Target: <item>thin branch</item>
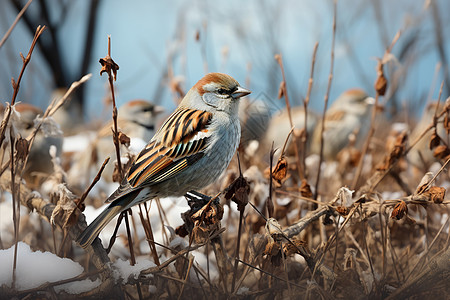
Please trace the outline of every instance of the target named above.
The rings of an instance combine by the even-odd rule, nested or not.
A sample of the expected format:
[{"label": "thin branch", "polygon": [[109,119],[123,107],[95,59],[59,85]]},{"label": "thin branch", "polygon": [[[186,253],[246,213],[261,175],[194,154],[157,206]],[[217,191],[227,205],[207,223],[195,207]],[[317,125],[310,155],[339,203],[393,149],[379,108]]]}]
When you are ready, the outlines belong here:
[{"label": "thin branch", "polygon": [[333,77],[334,61],[334,54],[336,31],[337,4],[337,0],[333,0],[333,11],[334,11],[333,15],[332,36],[331,52],[330,69],[328,80],[327,90],[324,99],[324,106],[322,118],[321,123],[320,144],[319,161],[319,165],[316,179],[314,195],[313,197],[316,201],[318,194],[321,172],[321,167],[323,160],[324,138],[325,122],[329,96],[330,91]]},{"label": "thin branch", "polygon": [[17,15],[16,18],[8,30],[5,34],[0,42],[0,48],[1,48],[8,38],[17,24],[20,19],[32,2],[34,0],[29,0],[26,4],[20,11]]}]

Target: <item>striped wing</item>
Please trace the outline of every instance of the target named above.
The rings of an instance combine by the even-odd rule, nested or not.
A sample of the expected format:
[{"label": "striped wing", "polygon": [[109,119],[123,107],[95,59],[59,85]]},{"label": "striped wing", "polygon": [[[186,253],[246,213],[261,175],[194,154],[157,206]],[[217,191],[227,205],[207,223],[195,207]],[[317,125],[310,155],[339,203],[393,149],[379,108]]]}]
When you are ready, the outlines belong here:
[{"label": "striped wing", "polygon": [[134,190],[139,189],[145,186],[150,186],[173,177],[183,170],[197,161],[204,155],[203,150],[206,148],[210,134],[208,130],[208,126],[211,122],[212,114],[208,112],[193,109],[179,108],[169,117],[146,147],[140,153],[128,172],[126,177],[120,187],[106,202],[110,202]]}]

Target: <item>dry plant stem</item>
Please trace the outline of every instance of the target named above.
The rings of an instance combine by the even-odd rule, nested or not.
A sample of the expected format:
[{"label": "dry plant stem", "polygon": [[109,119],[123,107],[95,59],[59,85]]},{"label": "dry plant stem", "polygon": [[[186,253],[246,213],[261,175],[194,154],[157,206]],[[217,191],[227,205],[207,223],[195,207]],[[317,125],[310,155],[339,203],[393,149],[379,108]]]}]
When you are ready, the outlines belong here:
[{"label": "dry plant stem", "polygon": [[[115,147],[117,161],[118,167],[118,171],[120,175],[120,181],[119,179],[120,183],[123,177],[122,166],[121,162],[120,155],[118,128],[117,119],[118,115],[115,98],[114,87],[113,81],[115,80],[115,76],[114,78],[112,73],[111,75],[111,70],[108,72],[107,70],[109,84],[111,92],[112,102],[113,108],[112,115],[114,128],[112,130],[113,140]],[[107,58],[111,58],[111,38],[108,34],[108,51]],[[103,70],[102,70],[100,74],[101,75]]]},{"label": "dry plant stem", "polygon": [[188,279],[191,268],[193,263],[194,258],[192,255],[189,259],[189,261],[187,271],[184,279],[183,282],[180,293],[179,292],[178,300],[180,300],[182,296],[184,289],[185,286]]},{"label": "dry plant stem", "polygon": [[302,160],[301,158],[302,164],[302,168],[305,172],[304,176],[307,178],[306,169],[306,153],[308,136],[307,129],[308,106],[313,85],[314,71],[315,64],[318,47],[318,42],[316,42],[313,49],[312,61],[311,64],[310,77],[308,83],[308,87],[307,91],[306,96],[303,102],[304,108],[304,135],[302,135],[302,141],[301,139],[302,145]]},{"label": "dry plant stem", "polygon": [[334,209],[330,206],[324,206],[312,211],[308,212],[305,216],[296,222],[294,224],[283,230],[283,234],[287,236],[289,238],[291,238],[297,235],[303,231],[307,226],[314,221],[319,219],[322,216],[327,214],[331,215],[334,213]]},{"label": "dry plant stem", "polygon": [[240,211],[239,220],[238,235],[235,253],[235,258],[233,276],[232,283],[232,287],[231,289],[232,293],[235,293],[235,285],[236,281],[237,273],[239,259],[239,255],[241,236],[242,225],[244,212],[245,208]]},{"label": "dry plant stem", "polygon": [[[292,117],[290,106],[289,96],[288,95],[286,79],[285,74],[284,67],[281,54],[277,54],[275,57],[280,67],[284,84],[283,93],[289,118],[290,126],[292,129],[294,127]],[[300,179],[304,179],[304,170],[302,167],[300,159],[297,138],[295,134],[293,136],[294,147],[297,167]]]},{"label": "dry plant stem", "polygon": [[425,293],[429,292],[430,288],[439,284],[447,284],[450,273],[450,247],[437,257],[428,262],[423,270],[405,283],[400,287],[393,293],[386,298],[390,300],[397,299],[406,299],[412,296],[416,297],[421,293]]},{"label": "dry plant stem", "polygon": [[13,210],[13,214],[14,234],[15,242],[13,262],[12,285],[14,289],[15,287],[16,278],[17,256],[18,240],[19,224],[18,220],[20,219],[18,215],[20,211],[20,206],[16,204],[21,200],[17,199],[15,179],[15,168],[14,163],[15,165],[14,159],[15,155],[14,154],[14,139],[12,130],[10,131],[11,161],[10,169],[11,175],[11,189]]},{"label": "dry plant stem", "polygon": [[[275,275],[271,273],[261,269],[257,267],[245,262],[241,260],[239,260],[239,262],[247,266],[260,272],[269,276],[271,277],[269,278],[273,278],[281,281],[287,283],[286,279],[283,278]],[[299,288],[303,289],[306,287],[297,284],[294,282],[290,281],[289,284],[293,286],[295,286]]]},{"label": "dry plant stem", "polygon": [[334,14],[333,14],[332,37],[330,68],[330,71],[328,79],[327,89],[326,93],[324,97],[324,106],[322,118],[321,123],[320,144],[319,159],[319,165],[316,179],[314,195],[313,198],[317,200],[321,171],[321,167],[323,160],[324,137],[325,121],[326,113],[328,105],[328,101],[333,77],[334,61],[334,51],[335,45],[336,27],[337,5],[337,1],[335,0],[333,2],[333,8]]},{"label": "dry plant stem", "polygon": [[410,275],[414,274],[417,267],[427,256],[427,255],[441,233],[444,228],[448,225],[450,219],[448,216],[446,222],[444,222],[437,233],[435,237],[430,244],[423,255],[421,255],[419,259],[415,264],[408,275],[406,276],[405,280],[407,280],[412,276]]},{"label": "dry plant stem", "polygon": [[368,151],[370,143],[370,141],[375,131],[375,122],[378,104],[379,102],[379,94],[377,91],[375,98],[375,103],[372,108],[372,111],[370,123],[370,128],[364,144],[360,159],[359,160],[358,165],[352,184],[352,190],[355,190],[357,186],[359,178],[360,178],[364,164],[364,158]]},{"label": "dry plant stem", "polygon": [[124,216],[123,213],[120,213],[118,218],[114,231],[110,239],[108,247],[106,250],[106,253],[109,254],[115,242],[118,230]]},{"label": "dry plant stem", "polygon": [[147,240],[149,244],[149,247],[151,251],[154,261],[156,265],[160,265],[160,263],[155,244],[153,241],[154,239],[151,224],[147,213],[147,219],[144,218],[144,214],[143,213],[141,204],[139,204],[139,208],[140,212],[139,214],[141,221],[143,225]]},{"label": "dry plant stem", "polygon": [[[25,70],[27,66],[31,59],[31,56],[35,47],[37,41],[40,36],[46,28],[45,26],[38,26],[35,33],[33,40],[28,53],[25,58],[21,52],[20,54],[23,64],[17,81],[12,79],[13,90],[14,88],[13,94],[10,105],[13,106],[17,97],[19,90],[21,81]],[[9,121],[11,113],[11,109],[8,109],[2,121],[0,129],[0,147],[4,140],[5,136],[6,126]]]},{"label": "dry plant stem", "polygon": [[267,215],[271,218],[273,214],[273,209],[274,207],[272,199],[273,185],[273,171],[272,167],[273,163],[274,150],[273,148],[274,144],[272,141],[271,153],[270,151],[269,172],[269,194],[266,205],[267,209]]},{"label": "dry plant stem", "polygon": [[[130,251],[130,256],[131,264],[133,267],[136,263],[131,235],[130,227],[128,217],[128,212],[132,213],[130,209],[122,213],[124,216],[126,227],[128,242],[129,249]],[[140,284],[139,282],[136,282],[136,287],[139,297],[140,300],[144,299],[143,298],[141,289]]]},{"label": "dry plant stem", "polygon": [[[371,138],[374,134],[375,130],[375,122],[379,100],[380,95],[377,89],[376,91],[375,102],[372,108],[372,111],[370,125],[370,129],[365,142],[358,165],[352,184],[352,189],[356,189],[364,164],[364,158],[369,148]],[[397,32],[388,48],[387,49],[384,55],[385,56],[391,52],[394,46],[400,37],[400,32]],[[382,69],[385,63],[381,60],[377,63],[381,66],[378,68]]]},{"label": "dry plant stem", "polygon": [[0,48],[1,48],[8,38],[12,32],[14,28],[17,24],[20,19],[27,9],[33,0],[29,0],[26,4],[17,15],[16,18],[13,23],[5,34],[0,42]]}]

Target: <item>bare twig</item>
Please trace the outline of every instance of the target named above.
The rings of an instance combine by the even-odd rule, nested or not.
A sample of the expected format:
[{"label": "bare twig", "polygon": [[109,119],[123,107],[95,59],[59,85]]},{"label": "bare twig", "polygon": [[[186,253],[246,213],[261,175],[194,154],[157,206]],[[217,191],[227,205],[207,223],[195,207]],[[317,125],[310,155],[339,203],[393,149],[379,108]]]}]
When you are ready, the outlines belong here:
[{"label": "bare twig", "polygon": [[[281,95],[283,95],[285,100],[286,106],[286,111],[287,109],[290,125],[290,127],[293,128],[294,124],[292,119],[292,115],[290,107],[290,102],[288,94],[287,86],[282,56],[281,54],[276,54],[275,59],[278,63],[280,67],[282,75],[283,80],[280,86],[281,91]],[[295,134],[293,134],[293,140],[296,159],[296,161],[298,172],[300,179],[303,179],[305,174],[304,175],[304,170],[302,167],[299,150],[298,147],[298,143],[297,138]],[[305,129],[306,131],[306,126]]]},{"label": "bare twig", "polygon": [[[25,58],[21,52],[20,54],[23,64],[19,76],[17,80],[12,79],[12,85],[14,90],[10,105],[13,106],[17,97],[19,90],[21,81],[26,68],[31,59],[31,56],[35,47],[37,41],[46,28],[45,26],[38,26],[35,33],[33,40],[28,53]],[[2,145],[5,137],[5,131],[11,115],[11,109],[9,109],[5,115],[2,121],[0,129],[0,146]]]},{"label": "bare twig", "polygon": [[312,61],[311,64],[310,77],[308,83],[308,87],[307,91],[306,96],[303,102],[304,106],[304,129],[303,134],[301,139],[302,145],[302,167],[304,171],[305,169],[305,178],[307,178],[306,169],[306,153],[308,136],[307,129],[308,106],[313,85],[314,71],[315,64],[318,47],[319,43],[317,42],[316,42],[313,49]]},{"label": "bare twig", "polygon": [[27,9],[33,0],[29,0],[26,4],[17,15],[16,18],[8,30],[5,34],[0,42],[0,48],[1,48],[8,38],[17,24],[20,19]]},{"label": "bare twig", "polygon": [[329,75],[328,79],[327,90],[324,97],[324,106],[321,123],[320,143],[319,160],[319,165],[316,179],[314,195],[313,197],[316,201],[318,195],[321,172],[321,165],[323,161],[324,138],[325,122],[329,96],[330,91],[333,77],[334,61],[334,54],[336,31],[337,4],[337,1],[335,0],[333,2],[333,11],[334,11],[333,15],[332,36],[331,52],[330,69]]}]

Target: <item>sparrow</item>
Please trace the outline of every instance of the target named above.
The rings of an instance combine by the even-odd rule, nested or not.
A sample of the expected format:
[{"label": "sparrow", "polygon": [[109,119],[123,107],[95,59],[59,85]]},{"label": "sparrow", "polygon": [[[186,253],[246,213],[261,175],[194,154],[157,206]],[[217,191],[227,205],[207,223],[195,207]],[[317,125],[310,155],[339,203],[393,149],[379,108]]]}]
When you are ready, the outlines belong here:
[{"label": "sparrow", "polygon": [[[282,149],[288,135],[292,128],[289,118],[288,111],[284,108],[272,117],[265,135],[263,144],[271,147],[273,141],[274,149]],[[304,108],[300,106],[291,107],[291,115],[294,128],[294,134],[304,129],[305,121],[305,117]],[[307,122],[307,128],[308,140],[309,142],[315,126],[316,126],[318,118],[316,114],[311,111],[308,111]],[[294,148],[291,143],[294,138],[290,137],[286,149],[288,154],[293,154]]]},{"label": "sparrow", "polygon": [[[374,103],[374,99],[370,97],[361,89],[350,89],[341,94],[326,112],[325,119],[325,128],[323,132],[324,141],[323,150],[323,154],[326,159],[336,159],[337,154],[348,144],[350,135],[355,133],[355,146],[359,146],[368,132],[370,125],[370,108]],[[318,154],[320,151],[320,138],[322,129],[321,120],[316,127],[312,139],[311,148],[311,152]]]},{"label": "sparrow", "polygon": [[[107,182],[112,182],[114,167],[114,162],[116,159],[116,154],[112,136],[113,121],[111,120],[99,130],[94,138],[88,145],[86,149],[77,153],[73,159],[74,163],[69,171],[69,182],[72,186],[76,186],[80,187],[88,183],[91,177],[90,175],[95,174],[100,168],[103,162],[107,157],[111,157],[111,162],[107,164],[102,174],[102,178]],[[161,107],[147,101],[139,99],[130,101],[118,108],[118,129],[130,138],[130,143],[135,149],[134,144],[138,147],[134,154],[137,154],[139,151],[155,133],[155,127],[157,120],[157,116],[165,110]],[[120,153],[125,154],[129,149],[122,145]]]},{"label": "sparrow", "polygon": [[[52,158],[49,152],[51,144],[55,146],[57,151],[56,156],[60,155],[62,147],[62,132],[61,132],[52,118],[47,118],[41,126],[37,133],[29,153],[27,163],[23,170],[24,178],[29,184],[33,183],[37,176],[48,175],[53,172],[53,167]],[[20,115],[18,122],[14,124],[19,133],[22,138],[26,138],[31,134],[35,127],[36,118],[43,115],[43,111],[39,108],[33,105],[26,103],[17,103],[14,107],[15,109]],[[9,159],[9,154],[4,158]]]},{"label": "sparrow", "polygon": [[238,99],[252,92],[240,86],[238,82],[229,75],[218,73],[210,73],[205,76],[194,85],[185,96],[177,108],[162,125],[146,146],[139,154],[131,166],[118,189],[106,200],[109,204],[97,218],[82,232],[77,241],[81,247],[85,248],[92,243],[102,229],[118,214],[138,204],[156,197],[181,196],[192,190],[198,190],[214,182],[228,166],[239,144],[240,138],[240,124],[238,116],[239,103]]}]

